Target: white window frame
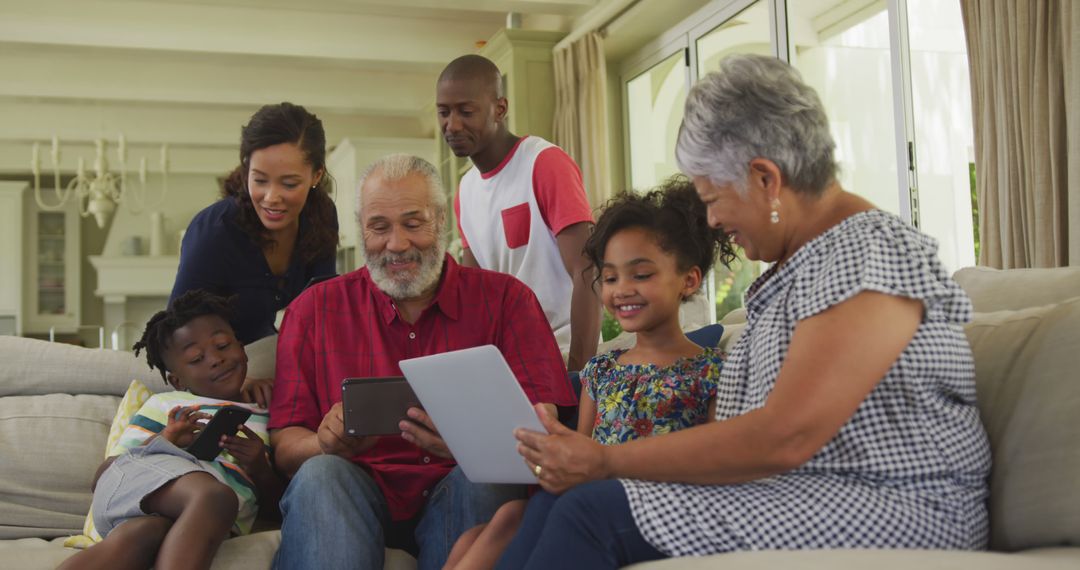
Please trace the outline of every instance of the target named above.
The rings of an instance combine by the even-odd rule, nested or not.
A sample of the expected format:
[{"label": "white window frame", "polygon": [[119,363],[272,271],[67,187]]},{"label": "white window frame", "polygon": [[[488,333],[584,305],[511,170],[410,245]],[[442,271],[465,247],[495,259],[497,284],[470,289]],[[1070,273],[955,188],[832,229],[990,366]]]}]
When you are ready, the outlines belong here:
[{"label": "white window frame", "polygon": [[[897,163],[897,189],[901,218],[919,228],[918,181],[916,163],[914,118],[910,61],[911,57],[907,21],[907,0],[886,0],[890,32],[890,50],[893,96],[893,118],[895,125],[895,148]],[[668,30],[626,59],[620,67],[620,79],[623,116],[623,147],[625,180],[631,181],[631,169],[628,94],[627,85],[631,80],[682,49],[687,57],[687,90],[699,79],[697,45],[699,39],[754,4],[758,0],[716,0],[703,7]],[[770,25],[770,42],[774,55],[785,62],[790,62],[787,11],[787,2],[796,0],[762,0],[768,5]],[[710,306],[715,306],[715,292],[709,275],[707,291]]]}]

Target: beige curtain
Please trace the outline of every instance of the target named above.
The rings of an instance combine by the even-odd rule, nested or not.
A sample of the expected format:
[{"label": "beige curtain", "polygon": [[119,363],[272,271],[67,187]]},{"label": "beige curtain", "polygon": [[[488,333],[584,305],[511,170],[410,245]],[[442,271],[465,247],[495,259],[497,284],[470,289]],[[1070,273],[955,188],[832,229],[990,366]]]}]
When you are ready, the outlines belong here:
[{"label": "beige curtain", "polygon": [[1080,38],[1080,6],[1073,0],[961,0],[970,64],[975,142],[976,188],[978,196],[981,249],[979,264],[1002,268],[1080,265]]},{"label": "beige curtain", "polygon": [[588,199],[593,207],[598,207],[611,196],[610,171],[608,153],[608,136],[606,96],[606,65],[604,57],[603,40],[599,33],[591,32],[565,48],[554,51],[554,64],[556,100],[553,123],[553,142],[565,150],[581,167]]}]

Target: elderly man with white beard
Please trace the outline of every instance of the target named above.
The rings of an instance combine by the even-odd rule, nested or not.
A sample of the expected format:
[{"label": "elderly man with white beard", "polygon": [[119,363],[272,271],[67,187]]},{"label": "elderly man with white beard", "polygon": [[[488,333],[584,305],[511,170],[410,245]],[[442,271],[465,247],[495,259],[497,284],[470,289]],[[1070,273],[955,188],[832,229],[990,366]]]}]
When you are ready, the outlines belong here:
[{"label": "elderly man with white beard", "polygon": [[[341,406],[341,381],[348,377],[400,376],[399,360],[489,344],[497,345],[532,402],[553,405],[576,405],[557,343],[533,291],[510,275],[459,266],[446,252],[447,201],[434,166],[420,158],[392,154],[373,163],[361,177],[357,202],[366,267],[308,288],[286,310],[278,342],[276,376],[269,421],[275,464],[292,479],[282,500],[282,542],[275,559],[274,568],[383,568],[384,546],[401,548],[417,555],[420,569],[441,568],[458,536],[475,525],[487,522],[502,503],[526,495],[522,486],[473,484],[465,478],[430,419],[421,409],[411,408],[400,435],[357,437],[345,434]],[[476,406],[487,405],[482,394],[475,394]]]}]

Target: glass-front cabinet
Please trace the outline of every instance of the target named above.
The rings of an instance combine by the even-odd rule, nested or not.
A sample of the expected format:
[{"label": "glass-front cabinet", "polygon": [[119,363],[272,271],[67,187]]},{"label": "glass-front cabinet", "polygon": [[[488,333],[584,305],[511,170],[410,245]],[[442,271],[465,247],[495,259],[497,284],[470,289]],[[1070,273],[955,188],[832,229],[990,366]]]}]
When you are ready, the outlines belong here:
[{"label": "glass-front cabinet", "polygon": [[33,334],[47,334],[51,329],[58,333],[74,333],[79,323],[80,309],[79,297],[80,291],[79,216],[74,203],[59,211],[43,211],[31,201],[28,208],[25,242],[28,247],[25,259],[26,267],[24,287],[25,299],[24,309],[25,321],[24,333]]}]

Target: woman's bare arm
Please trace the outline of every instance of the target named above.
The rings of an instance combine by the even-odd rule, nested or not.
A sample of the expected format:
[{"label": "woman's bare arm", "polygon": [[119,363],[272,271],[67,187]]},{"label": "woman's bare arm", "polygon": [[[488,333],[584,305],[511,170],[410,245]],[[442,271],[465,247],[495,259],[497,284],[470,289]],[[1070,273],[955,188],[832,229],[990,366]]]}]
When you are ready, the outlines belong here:
[{"label": "woman's bare arm", "polygon": [[521,443],[519,450],[529,464],[542,464],[545,488],[558,492],[590,480],[619,477],[700,484],[738,483],[786,472],[806,462],[836,435],[909,344],[922,320],[921,302],[875,292],[864,292],[798,324],[774,388],[763,407],[734,418],[614,446],[601,446],[567,430],[551,430],[550,437],[520,429],[517,435]]}]

